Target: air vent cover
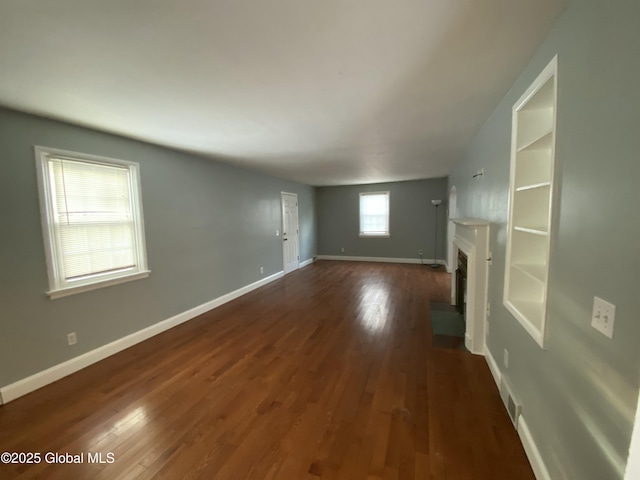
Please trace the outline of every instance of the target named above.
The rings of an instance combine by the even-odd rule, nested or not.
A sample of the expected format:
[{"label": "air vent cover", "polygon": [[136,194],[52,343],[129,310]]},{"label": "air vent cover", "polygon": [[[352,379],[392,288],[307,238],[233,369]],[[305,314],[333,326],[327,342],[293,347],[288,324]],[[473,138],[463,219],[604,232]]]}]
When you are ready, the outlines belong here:
[{"label": "air vent cover", "polygon": [[512,389],[503,376],[500,387],[500,391],[501,397],[506,408],[510,418],[517,431],[518,418],[519,418],[521,411],[521,405],[513,394]]}]

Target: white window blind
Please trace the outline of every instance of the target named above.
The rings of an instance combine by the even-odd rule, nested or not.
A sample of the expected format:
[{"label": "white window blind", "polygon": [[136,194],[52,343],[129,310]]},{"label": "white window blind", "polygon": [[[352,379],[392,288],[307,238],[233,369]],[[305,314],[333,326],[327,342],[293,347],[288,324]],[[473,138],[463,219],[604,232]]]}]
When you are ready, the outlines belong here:
[{"label": "white window blind", "polygon": [[136,267],[135,248],[134,222],[129,189],[129,170],[123,167],[101,165],[62,159],[51,159],[49,163],[50,182],[53,189],[54,226],[57,231],[60,244],[64,280],[71,280],[89,275],[106,273]]},{"label": "white window blind", "polygon": [[360,236],[389,236],[389,192],[373,192],[371,193],[360,193]]},{"label": "white window blind", "polygon": [[48,152],[38,151],[40,155],[41,195],[46,213],[45,234],[45,246],[48,250],[50,285],[52,292],[117,279],[146,271],[140,201],[137,191],[137,165],[128,162],[110,163],[52,154]]}]

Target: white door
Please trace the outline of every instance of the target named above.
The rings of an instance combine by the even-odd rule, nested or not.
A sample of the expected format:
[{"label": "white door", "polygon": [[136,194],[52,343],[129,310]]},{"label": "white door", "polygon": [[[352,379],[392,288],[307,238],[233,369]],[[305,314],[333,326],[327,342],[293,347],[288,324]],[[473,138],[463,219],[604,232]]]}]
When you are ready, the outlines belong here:
[{"label": "white door", "polygon": [[296,194],[286,193],[281,193],[282,205],[282,235],[283,247],[284,273],[286,274],[299,268],[299,242],[298,219],[298,199]]}]

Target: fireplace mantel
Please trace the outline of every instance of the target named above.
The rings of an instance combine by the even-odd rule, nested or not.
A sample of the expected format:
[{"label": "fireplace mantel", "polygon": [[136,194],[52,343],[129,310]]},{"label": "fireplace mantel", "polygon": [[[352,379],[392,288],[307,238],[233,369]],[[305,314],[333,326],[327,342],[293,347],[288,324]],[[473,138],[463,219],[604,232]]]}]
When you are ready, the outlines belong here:
[{"label": "fireplace mantel", "polygon": [[[457,270],[457,262],[458,250],[462,251],[467,257],[467,297],[465,344],[466,348],[474,354],[484,355],[486,343],[485,339],[487,312],[487,296],[489,267],[490,263],[489,244],[489,232],[490,222],[486,220],[477,218],[459,218],[450,220],[455,224],[455,231],[453,240],[455,265],[453,267],[453,271]],[[456,293],[455,272],[452,276],[452,292],[451,303],[455,304]]]},{"label": "fireplace mantel", "polygon": [[454,218],[450,220],[457,224],[467,226],[487,226],[491,223],[487,220],[476,218]]}]

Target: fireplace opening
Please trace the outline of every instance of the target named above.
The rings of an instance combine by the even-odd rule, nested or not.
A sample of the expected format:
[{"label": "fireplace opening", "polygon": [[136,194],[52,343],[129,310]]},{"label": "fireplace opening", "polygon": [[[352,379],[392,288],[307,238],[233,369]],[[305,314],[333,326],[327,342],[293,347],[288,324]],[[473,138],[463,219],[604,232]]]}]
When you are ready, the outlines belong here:
[{"label": "fireplace opening", "polygon": [[467,281],[467,255],[459,249],[457,260],[458,267],[455,272],[456,292],[456,302],[455,306],[457,311],[466,319],[466,303]]}]

